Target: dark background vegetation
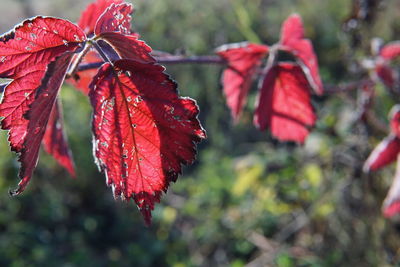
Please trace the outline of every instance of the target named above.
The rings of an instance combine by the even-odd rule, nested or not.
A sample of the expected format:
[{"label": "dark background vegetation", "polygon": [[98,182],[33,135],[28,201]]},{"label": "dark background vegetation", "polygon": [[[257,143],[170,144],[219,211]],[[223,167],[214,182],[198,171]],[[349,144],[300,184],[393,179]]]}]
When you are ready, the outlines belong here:
[{"label": "dark background vegetation", "polygon": [[[199,145],[198,158],[171,187],[153,213],[153,224],[147,229],[134,203],[115,202],[103,176],[93,162],[90,128],[91,109],[86,97],[68,85],[63,88],[62,97],[67,131],[77,167],[78,178],[74,180],[47,155],[43,153],[30,185],[21,196],[10,198],[7,191],[16,187],[18,167],[16,156],[9,150],[5,131],[1,133],[0,146],[0,266],[245,266],[390,266],[400,260],[400,225],[397,219],[384,219],[381,214],[381,204],[394,174],[394,166],[370,175],[362,174],[361,167],[368,154],[385,134],[355,120],[357,92],[331,95],[313,99],[320,120],[304,146],[278,143],[266,132],[259,132],[251,124],[257,86],[254,86],[240,123],[233,125],[219,85],[221,67],[213,65],[174,65],[166,68],[178,83],[181,94],[195,98],[201,109],[200,118],[210,137]],[[369,42],[372,37],[382,37],[386,42],[400,38],[400,1],[388,0],[373,8],[366,20],[361,19],[356,30],[345,33],[343,23],[352,15],[352,0],[313,1],[309,0],[207,0],[198,1],[166,0],[138,0],[133,3],[136,9],[132,26],[153,49],[192,55],[212,54],[214,48],[222,44],[246,40],[271,44],[278,41],[281,22],[294,11],[303,17],[306,34],[314,43],[319,59],[322,77],[326,84],[335,84],[358,79],[363,73],[352,71],[354,62],[369,55]],[[0,0],[0,31],[5,32],[24,19],[36,15],[52,15],[76,21],[88,1],[68,0]],[[396,100],[378,84],[374,109],[378,118],[387,123],[387,113]]]}]

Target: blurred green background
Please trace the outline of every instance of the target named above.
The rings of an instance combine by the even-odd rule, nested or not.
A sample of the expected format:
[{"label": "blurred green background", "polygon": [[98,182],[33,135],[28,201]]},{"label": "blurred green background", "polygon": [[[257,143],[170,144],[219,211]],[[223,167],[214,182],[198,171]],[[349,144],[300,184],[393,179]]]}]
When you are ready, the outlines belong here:
[{"label": "blurred green background", "polygon": [[[358,92],[325,96],[313,100],[319,119],[317,125],[304,146],[278,143],[271,138],[268,132],[259,132],[252,125],[256,84],[251,93],[240,123],[233,125],[218,81],[223,68],[213,65],[170,65],[166,69],[178,83],[181,94],[196,99],[201,109],[200,119],[208,133],[208,139],[199,145],[198,158],[171,187],[153,213],[153,224],[147,229],[134,203],[115,202],[103,176],[93,162],[90,127],[91,108],[86,97],[71,87],[65,86],[62,91],[66,129],[77,167],[78,178],[74,180],[47,155],[43,153],[30,185],[21,196],[10,198],[7,191],[16,187],[18,167],[17,156],[9,151],[6,133],[2,131],[0,141],[0,266],[9,266],[281,266],[392,266],[400,260],[400,224],[398,218],[387,220],[381,216],[381,205],[394,174],[393,166],[370,175],[363,174],[360,167],[372,149],[385,135],[355,120]],[[380,37],[387,41],[396,40],[400,33],[400,1],[387,0],[370,10],[371,17],[361,22],[355,31],[345,32],[343,24],[352,14],[352,0],[313,1],[309,0],[139,0],[132,2],[136,10],[132,26],[153,49],[190,55],[210,55],[218,45],[246,40],[271,44],[278,41],[281,23],[293,11],[303,16],[306,34],[313,41],[319,60],[321,75],[327,85],[354,80],[364,74],[353,70],[354,62],[369,55],[369,42],[372,37]],[[66,0],[0,0],[0,32],[7,31],[25,18],[37,15],[51,15],[77,21],[80,13],[90,1]],[[396,100],[378,84],[374,109],[378,118],[387,123],[387,113]]]}]

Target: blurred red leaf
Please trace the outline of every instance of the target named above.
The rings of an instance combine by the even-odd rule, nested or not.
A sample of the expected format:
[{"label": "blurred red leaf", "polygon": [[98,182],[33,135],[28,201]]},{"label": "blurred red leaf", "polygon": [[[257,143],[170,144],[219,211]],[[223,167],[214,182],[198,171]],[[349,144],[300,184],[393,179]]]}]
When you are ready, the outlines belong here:
[{"label": "blurred red leaf", "polygon": [[57,100],[50,114],[49,119],[46,130],[44,134],[42,142],[44,147],[45,151],[54,157],[60,165],[64,167],[68,171],[72,177],[75,177],[75,170],[71,152],[70,152],[66,138],[64,132],[63,125],[63,121],[61,107],[61,101]]},{"label": "blurred red leaf", "polygon": [[115,198],[119,196],[125,199],[133,198],[142,213],[147,224],[151,222],[151,211],[154,207],[154,202],[159,202],[162,191],[166,191],[170,182],[176,180],[178,175],[181,171],[181,164],[188,164],[193,162],[196,153],[195,144],[205,137],[205,133],[197,119],[198,109],[194,101],[188,98],[182,98],[178,96],[175,83],[165,74],[162,66],[150,63],[145,64],[130,60],[117,60],[112,67],[108,62],[102,66],[91,85],[90,99],[94,109],[93,121],[94,143],[94,152],[98,166],[107,174],[107,184],[112,186]]},{"label": "blurred red leaf", "polygon": [[395,89],[398,85],[397,86],[398,80],[398,76],[394,70],[385,62],[378,62],[375,67],[376,74],[385,86],[391,89]]},{"label": "blurred red leaf", "polygon": [[[97,73],[97,69],[95,68],[91,68],[93,69],[82,70],[84,71],[79,71],[67,80],[67,82],[71,84],[76,88],[80,90],[83,93],[87,95],[89,92],[89,85],[96,74]],[[92,50],[90,50],[83,58],[81,62],[81,64],[85,64],[101,62],[103,61],[96,51]],[[79,56],[80,55],[75,55],[72,61],[74,61],[75,57]]]},{"label": "blurred red leaf", "polygon": [[94,34],[96,24],[99,18],[104,12],[111,4],[118,4],[123,3],[123,0],[97,0],[97,1],[88,5],[86,9],[82,13],[80,18],[78,22],[79,27],[89,36]]},{"label": "blurred red leaf", "polygon": [[244,42],[242,43],[236,43],[222,46],[216,50],[217,54],[227,61],[227,67],[223,73],[222,80],[223,90],[227,100],[227,105],[231,110],[231,114],[236,122],[239,118],[246,101],[253,77],[255,74],[257,69],[261,63],[261,59],[267,54],[269,50],[268,46]]},{"label": "blurred red leaf", "polygon": [[319,73],[318,61],[311,42],[310,40],[304,38],[304,29],[303,24],[301,18],[298,14],[293,14],[287,18],[282,27],[280,44],[282,45],[282,49],[286,50],[290,52],[298,58],[299,64],[302,68],[311,87],[317,95],[322,95],[324,90],[322,82]]},{"label": "blurred red leaf", "polygon": [[269,128],[273,136],[282,141],[292,141],[303,144],[309,133],[310,128],[314,126],[316,119],[313,108],[310,101],[309,85],[300,67],[294,64],[288,63],[281,63],[272,67],[267,73],[261,86],[256,108],[254,120],[254,124],[261,130]]},{"label": "blurred red leaf", "polygon": [[395,42],[391,42],[382,47],[382,48],[380,51],[380,56],[386,60],[392,60],[399,56],[400,56],[400,41],[393,41]]},{"label": "blurred red leaf", "polygon": [[400,151],[400,142],[399,138],[394,135],[390,135],[384,139],[372,152],[365,163],[363,169],[365,172],[374,171],[389,164],[393,162],[397,159],[397,156]]},{"label": "blurred red leaf", "polygon": [[395,175],[393,182],[387,195],[383,203],[383,208],[382,206],[383,213],[385,217],[391,217],[399,213],[400,211],[400,160],[397,160],[396,174]]}]

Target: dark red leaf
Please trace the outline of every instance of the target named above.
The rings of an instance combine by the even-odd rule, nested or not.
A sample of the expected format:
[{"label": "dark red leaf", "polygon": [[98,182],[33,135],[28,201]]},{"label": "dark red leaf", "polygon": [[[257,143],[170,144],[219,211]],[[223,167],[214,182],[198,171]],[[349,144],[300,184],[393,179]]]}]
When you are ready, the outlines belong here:
[{"label": "dark red leaf", "polygon": [[94,143],[94,151],[98,167],[105,172],[107,179],[107,184],[113,186],[114,196],[128,199],[133,198],[145,218],[146,223],[150,223],[152,210],[155,202],[159,202],[162,191],[166,191],[170,182],[176,180],[178,175],[181,171],[181,164],[190,164],[194,160],[196,152],[195,144],[205,137],[205,133],[197,119],[198,109],[194,101],[188,98],[182,98],[178,96],[175,83],[165,74],[162,66],[150,63],[145,64],[130,60],[119,60],[114,63],[114,69],[108,62],[102,66],[91,85],[90,99],[94,109],[93,121]]},{"label": "dark red leaf", "polygon": [[383,209],[383,213],[385,217],[391,217],[399,213],[400,211],[400,160],[397,160],[397,167],[396,172],[393,183],[392,184],[390,188],[389,192],[384,201],[382,209]]},{"label": "dark red leaf", "polygon": [[400,151],[400,139],[394,135],[390,135],[384,139],[371,153],[364,165],[363,169],[365,172],[374,171],[379,169],[391,163],[396,160],[398,155]]},{"label": "dark red leaf", "polygon": [[118,32],[124,34],[130,34],[131,22],[131,18],[130,14],[133,12],[133,8],[131,4],[124,3],[120,4],[113,4],[109,7],[106,10],[99,18],[96,24],[94,33],[98,35],[102,33],[109,32]]},{"label": "dark red leaf", "polygon": [[280,42],[285,45],[293,41],[294,40],[298,41],[299,40],[304,39],[304,29],[302,20],[300,16],[301,15],[295,14],[290,15],[283,24],[281,31],[281,38]]},{"label": "dark red leaf", "polygon": [[375,69],[377,75],[382,82],[385,86],[391,89],[395,89],[397,85],[399,78],[398,80],[398,76],[396,73],[389,65],[384,62],[378,62],[380,63],[376,64]]},{"label": "dark red leaf", "polygon": [[[21,162],[21,166],[19,176],[21,180],[17,189],[10,193],[13,195],[21,194],[30,180],[39,158],[39,150],[51,112],[60,88],[63,82],[73,54],[65,53],[53,62],[49,64],[48,68],[39,88],[37,87],[35,99],[30,106],[25,116],[27,120],[27,126],[25,129],[25,134],[23,140],[23,145],[21,149],[16,152],[20,152],[19,161]],[[9,131],[12,132],[13,128]]]},{"label": "dark red leaf", "polygon": [[291,14],[283,24],[281,34],[281,38],[280,42],[282,49],[286,50],[290,52],[297,57],[298,61],[304,72],[308,81],[316,94],[321,95],[323,94],[323,85],[319,74],[319,70],[317,58],[310,40],[304,38],[304,29],[303,24],[301,18],[298,14]]},{"label": "dark red leaf", "polygon": [[118,54],[121,58],[126,59],[130,59],[138,61],[143,63],[150,62],[154,62],[156,61],[150,54],[152,50],[144,41],[139,41],[136,35],[124,35],[119,33],[113,32],[106,32],[99,35],[99,38],[107,42]]},{"label": "dark red leaf", "polygon": [[88,36],[94,34],[94,30],[98,19],[111,4],[119,4],[123,2],[123,0],[97,0],[96,2],[89,4],[81,16],[78,23],[79,27],[84,30],[84,31]]},{"label": "dark red leaf", "polygon": [[41,85],[41,81],[45,74],[48,64],[58,56],[67,51],[73,51],[77,49],[80,43],[86,38],[83,32],[75,25],[67,21],[59,19],[47,17],[47,18],[38,17],[31,20],[26,21],[11,33],[5,36],[1,37],[0,48],[0,77],[14,79],[6,88],[0,107],[0,116],[4,118],[1,123],[2,129],[11,129],[9,133],[9,139],[12,150],[19,152],[22,150],[27,128],[28,122],[24,117],[35,98],[37,88]]},{"label": "dark red leaf", "polygon": [[71,175],[73,177],[75,177],[75,170],[71,152],[70,152],[63,128],[63,121],[61,107],[61,101],[57,100],[51,112],[45,133],[42,141],[45,151],[54,157],[60,165],[64,167]]},{"label": "dark red leaf", "polygon": [[[20,153],[21,169],[19,174],[21,181],[18,189],[14,192],[17,194],[23,191],[30,178],[37,163],[39,149],[48,118],[44,109],[51,109],[53,103],[48,102],[46,106],[38,106],[37,102],[47,94],[45,90],[53,90],[57,92],[63,80],[71,55],[60,56],[69,51],[75,51],[86,38],[83,32],[75,25],[65,20],[47,17],[38,17],[25,21],[12,32],[0,38],[0,77],[12,79],[5,90],[0,108],[0,116],[4,118],[1,123],[2,129],[9,130],[9,139],[12,150]],[[55,62],[53,61],[58,57],[61,57]]]},{"label": "dark red leaf", "polygon": [[300,67],[296,65],[288,63],[281,63],[274,66],[268,71],[260,89],[260,93],[256,107],[254,123],[261,130],[269,128],[273,136],[282,141],[293,141],[299,143],[304,143],[305,139],[309,135],[310,128],[314,126],[316,119],[313,108],[310,102],[310,98],[309,85]]},{"label": "dark red leaf", "polygon": [[387,44],[381,49],[380,54],[381,57],[387,60],[392,60],[399,56],[400,56],[400,41],[395,41]]},{"label": "dark red leaf", "polygon": [[227,61],[228,67],[224,70],[222,78],[223,90],[227,100],[227,104],[231,111],[232,116],[236,122],[239,118],[246,101],[253,77],[257,69],[261,63],[261,59],[267,54],[269,49],[268,46],[244,42],[242,43],[231,44],[222,46],[216,50],[217,54]]},{"label": "dark red leaf", "polygon": [[392,106],[390,113],[389,111],[389,116],[391,132],[399,138],[400,138],[400,104],[399,104]]}]

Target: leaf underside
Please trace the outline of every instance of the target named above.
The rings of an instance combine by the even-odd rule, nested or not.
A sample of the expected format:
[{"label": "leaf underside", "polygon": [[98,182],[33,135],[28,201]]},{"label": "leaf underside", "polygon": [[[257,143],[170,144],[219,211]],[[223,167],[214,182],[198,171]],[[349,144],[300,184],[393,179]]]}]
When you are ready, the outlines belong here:
[{"label": "leaf underside", "polygon": [[316,119],[310,98],[309,85],[300,67],[294,64],[288,63],[281,63],[272,67],[267,73],[261,87],[254,118],[254,124],[261,130],[268,128],[273,136],[281,141],[292,141],[302,144],[309,133],[310,128],[314,126]]},{"label": "leaf underside", "polygon": [[227,61],[228,67],[223,71],[221,82],[223,86],[223,91],[225,95],[228,107],[230,108],[232,117],[236,123],[240,116],[247,99],[247,96],[251,86],[251,83],[255,75],[257,70],[261,63],[261,59],[268,53],[268,46],[244,42],[242,43],[237,43],[223,46],[217,49],[217,54]]},{"label": "leaf underside", "polygon": [[280,44],[282,45],[284,50],[291,52],[298,60],[299,65],[301,66],[311,87],[317,95],[322,95],[324,90],[322,82],[319,74],[319,70],[317,58],[310,40],[304,38],[304,29],[303,24],[301,18],[298,14],[293,14],[287,18],[282,27]]}]

